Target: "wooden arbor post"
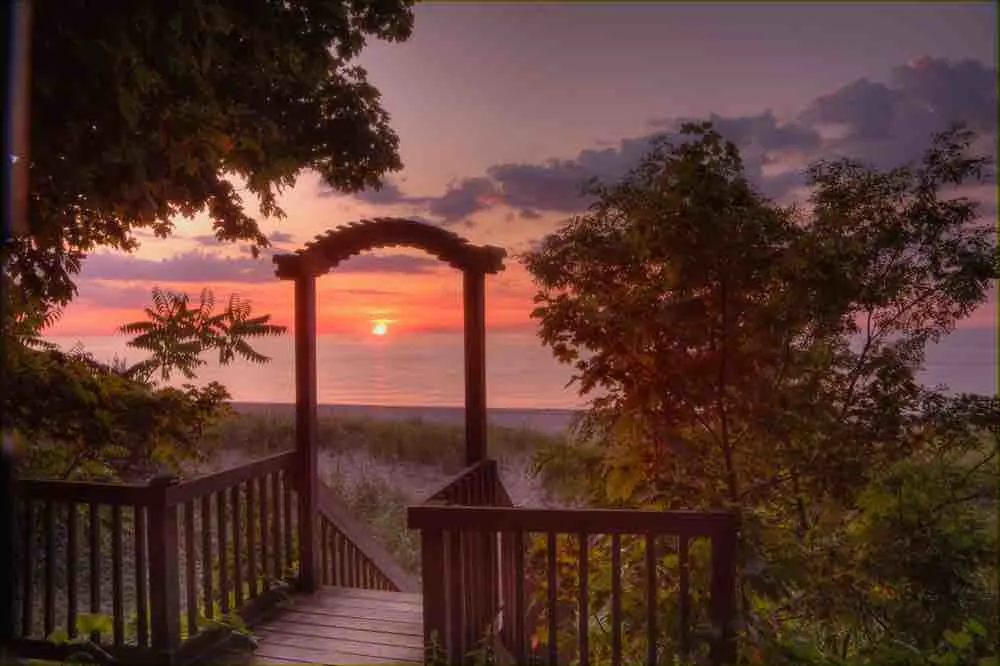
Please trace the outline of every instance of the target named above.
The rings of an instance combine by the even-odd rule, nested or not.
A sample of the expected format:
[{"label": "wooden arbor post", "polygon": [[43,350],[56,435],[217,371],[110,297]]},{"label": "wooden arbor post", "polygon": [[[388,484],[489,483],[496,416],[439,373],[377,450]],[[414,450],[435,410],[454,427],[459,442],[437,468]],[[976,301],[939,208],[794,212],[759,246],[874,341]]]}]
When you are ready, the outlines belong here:
[{"label": "wooden arbor post", "polygon": [[397,218],[379,218],[350,224],[328,232],[294,253],[273,256],[278,279],[295,281],[296,446],[298,461],[295,483],[299,504],[300,569],[299,582],[304,591],[313,591],[319,585],[318,510],[317,402],[316,383],[316,277],[325,273],[353,255],[376,248],[401,245],[424,250],[462,272],[465,316],[466,442],[466,460],[470,464],[486,459],[485,322],[485,275],[503,270],[504,249],[496,247],[472,245],[456,234],[426,223]]},{"label": "wooden arbor post", "polygon": [[316,301],[315,276],[306,271],[295,277],[295,328],[296,428],[296,449],[298,457],[295,484],[298,496],[299,551],[300,559],[299,584],[304,591],[313,592],[320,584],[320,554],[317,542],[318,526],[318,482],[316,363]]},{"label": "wooden arbor post", "polygon": [[465,421],[466,443],[466,464],[471,465],[486,459],[487,454],[486,441],[487,421],[486,402],[485,354],[485,273],[470,269],[463,271],[465,366]]}]

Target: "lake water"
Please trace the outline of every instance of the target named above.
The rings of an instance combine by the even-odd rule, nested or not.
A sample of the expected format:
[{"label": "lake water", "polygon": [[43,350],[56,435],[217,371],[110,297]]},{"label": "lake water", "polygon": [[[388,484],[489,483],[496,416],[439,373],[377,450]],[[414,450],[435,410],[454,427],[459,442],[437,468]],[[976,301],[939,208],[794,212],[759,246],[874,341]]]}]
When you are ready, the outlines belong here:
[{"label": "lake water", "polygon": [[[321,404],[343,404],[454,407],[464,404],[463,345],[461,333],[437,333],[391,337],[320,336],[317,341],[318,399]],[[566,388],[572,369],[558,363],[533,333],[495,332],[487,335],[487,401],[490,408],[523,409],[575,409],[584,405],[573,388]],[[294,363],[292,336],[258,340],[256,348],[273,359],[261,367],[240,360],[222,368],[210,356],[200,371],[196,385],[214,380],[226,385],[236,402],[288,403],[294,401]],[[922,377],[926,384],[948,384],[953,391],[995,394],[997,386],[996,340],[995,329],[960,329],[929,351],[927,365]],[[124,337],[51,338],[64,349],[79,342],[98,359],[107,361],[117,355],[133,361],[143,357],[141,353],[126,347]],[[184,383],[184,378],[174,377],[172,384]]]}]

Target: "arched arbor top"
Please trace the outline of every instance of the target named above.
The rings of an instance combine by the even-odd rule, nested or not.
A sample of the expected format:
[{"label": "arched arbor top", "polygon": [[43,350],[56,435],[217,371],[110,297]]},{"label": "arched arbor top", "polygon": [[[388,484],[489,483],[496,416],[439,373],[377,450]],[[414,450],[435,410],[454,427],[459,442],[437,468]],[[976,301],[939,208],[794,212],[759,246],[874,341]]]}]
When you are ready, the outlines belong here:
[{"label": "arched arbor top", "polygon": [[494,274],[504,270],[503,260],[507,253],[503,248],[492,246],[476,246],[454,233],[429,224],[410,219],[385,217],[353,222],[326,232],[293,253],[273,256],[277,277],[286,281],[305,275],[323,275],[350,257],[365,251],[384,247],[403,246],[420,249],[462,271],[483,274]]}]

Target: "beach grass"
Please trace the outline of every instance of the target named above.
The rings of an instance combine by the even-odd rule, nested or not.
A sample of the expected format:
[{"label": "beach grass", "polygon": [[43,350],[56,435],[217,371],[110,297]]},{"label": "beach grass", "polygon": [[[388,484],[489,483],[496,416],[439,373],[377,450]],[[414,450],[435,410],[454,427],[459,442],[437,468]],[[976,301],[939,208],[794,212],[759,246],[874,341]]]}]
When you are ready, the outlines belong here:
[{"label": "beach grass", "polygon": [[[460,424],[437,422],[419,419],[380,419],[375,417],[320,414],[318,418],[318,440],[321,450],[331,453],[363,453],[380,462],[439,466],[444,473],[456,473],[464,464],[464,427]],[[230,450],[239,450],[255,456],[279,452],[294,447],[295,425],[293,413],[261,412],[237,412],[216,426],[211,436],[215,446]],[[497,458],[529,456],[541,448],[562,440],[560,436],[529,429],[490,425],[487,438],[490,457]]]}]

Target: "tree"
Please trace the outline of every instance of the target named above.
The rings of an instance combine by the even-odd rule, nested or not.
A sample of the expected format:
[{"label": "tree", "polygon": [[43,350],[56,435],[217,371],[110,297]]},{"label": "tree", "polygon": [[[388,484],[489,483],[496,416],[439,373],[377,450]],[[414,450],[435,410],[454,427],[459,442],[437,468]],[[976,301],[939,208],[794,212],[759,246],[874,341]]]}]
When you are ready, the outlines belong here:
[{"label": "tree", "polygon": [[269,243],[248,213],[232,178],[238,178],[259,201],[262,216],[281,216],[275,196],[305,169],[316,171],[328,186],[347,192],[378,186],[382,175],[401,168],[395,133],[364,70],[352,64],[370,37],[405,41],[412,29],[411,0],[323,0],[185,0],[177,4],[145,0],[116,4],[113,11],[98,11],[86,0],[36,0],[33,11],[30,168],[30,238],[20,238],[4,249],[5,277],[20,309],[45,310],[65,305],[75,293],[74,279],[86,254],[99,246],[128,251],[138,246],[134,231],[147,228],[161,238],[172,234],[176,217],[207,211],[220,241],[248,241],[255,252]]},{"label": "tree", "polygon": [[147,320],[123,325],[119,332],[136,335],[127,345],[150,353],[149,357],[131,365],[121,358],[109,364],[97,361],[81,347],[64,352],[44,339],[30,338],[8,341],[6,389],[3,394],[4,427],[22,437],[22,473],[36,477],[128,479],[143,478],[167,468],[176,471],[182,462],[206,458],[212,426],[229,414],[229,391],[216,381],[200,388],[188,383],[178,388],[157,386],[155,376],[167,381],[177,371],[192,380],[205,352],[218,351],[220,364],[228,364],[238,356],[259,364],[270,360],[250,347],[250,339],[284,334],[284,327],[270,324],[268,315],[253,317],[250,304],[233,295],[222,312],[214,313],[215,300],[211,291],[204,290],[197,305],[191,305],[188,295],[153,289],[153,305],[146,309]]},{"label": "tree", "polygon": [[137,0],[100,11],[85,0],[37,0],[33,3],[29,217],[30,236],[6,240],[2,249],[3,399],[6,428],[57,459],[43,468],[69,474],[90,460],[99,473],[122,474],[136,467],[130,461],[155,459],[173,464],[197,450],[197,439],[224,411],[228,393],[218,384],[180,389],[160,388],[151,382],[154,373],[178,370],[190,377],[204,352],[215,350],[223,363],[238,355],[263,362],[246,338],[279,332],[263,318],[252,318],[247,303],[232,300],[224,313],[212,316],[206,293],[198,307],[190,307],[186,296],[155,292],[150,321],[125,327],[153,357],[133,367],[111,367],[97,362],[80,349],[70,354],[39,345],[42,333],[76,294],[76,277],[88,253],[99,247],[130,252],[138,246],[137,231],[146,230],[163,239],[173,233],[176,220],[207,211],[219,241],[248,242],[255,256],[268,242],[240,195],[241,186],[258,200],[260,215],[282,217],[276,196],[304,170],[316,171],[327,186],[347,192],[378,186],[382,175],[401,168],[397,141],[377,91],[354,61],[369,39],[406,40],[413,29],[412,0],[183,0],[178,3]]},{"label": "tree", "polygon": [[[962,540],[941,526],[981,524],[991,491],[982,470],[996,454],[997,438],[984,429],[999,422],[995,405],[975,396],[952,398],[921,386],[916,379],[927,344],[945,334],[986,299],[986,288],[996,276],[996,248],[972,201],[944,196],[946,188],[983,178],[987,161],[967,154],[973,136],[958,127],[935,137],[921,163],[881,173],[851,160],[817,163],[807,171],[813,192],[810,208],[780,208],[756,192],[747,181],[737,149],[707,125],[687,125],[678,146],[662,140],[621,183],[591,185],[597,203],[524,257],[536,283],[540,334],[559,360],[574,365],[580,393],[592,399],[579,431],[591,502],[677,508],[732,507],[743,513],[745,558],[742,564],[744,612],[764,607],[807,619],[796,625],[826,651],[833,645],[853,654],[888,637],[926,647],[973,609],[969,596],[980,593],[984,550],[996,541]],[[876,583],[895,590],[930,590],[935,577],[947,578],[954,594],[928,594],[911,604],[876,611],[870,592]],[[878,570],[856,550],[877,540],[912,556]],[[923,498],[885,500],[886,487],[923,491]],[[906,526],[927,526],[927,539],[918,544],[906,537]],[[884,511],[905,506],[910,518],[892,523]],[[924,568],[912,566],[914,547],[927,556]],[[947,546],[955,556],[945,563],[932,554]],[[820,631],[825,624],[845,631],[833,637]],[[567,455],[549,457],[566,471]],[[964,497],[955,505],[942,497]]]}]

